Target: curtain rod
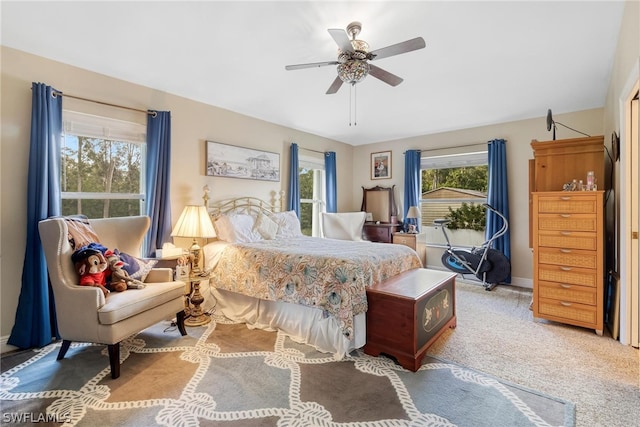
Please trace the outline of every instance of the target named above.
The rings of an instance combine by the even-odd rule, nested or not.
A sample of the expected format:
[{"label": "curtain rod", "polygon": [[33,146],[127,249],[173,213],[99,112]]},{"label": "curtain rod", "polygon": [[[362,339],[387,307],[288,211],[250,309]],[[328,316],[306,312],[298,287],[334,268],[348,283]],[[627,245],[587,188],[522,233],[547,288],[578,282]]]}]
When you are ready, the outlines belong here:
[{"label": "curtain rod", "polygon": [[306,148],[302,147],[299,147],[300,150],[303,150],[317,153],[322,154],[326,154],[326,152],[324,152],[316,150]]},{"label": "curtain rod", "polygon": [[62,92],[54,90],[52,93],[54,97],[59,96],[67,97],[84,101],[91,102],[103,105],[135,111],[150,115],[154,117],[158,116],[156,111],[145,110],[114,104],[105,102],[86,98],[73,95],[66,94]]},{"label": "curtain rod", "polygon": [[[463,145],[454,146],[448,147],[444,147],[436,148],[428,150],[417,150],[421,152],[426,152],[437,151],[445,149],[450,149],[461,148],[478,146],[485,143],[480,142],[479,143]],[[492,141],[487,141],[486,144],[490,143]],[[406,151],[401,154],[406,154]]]}]

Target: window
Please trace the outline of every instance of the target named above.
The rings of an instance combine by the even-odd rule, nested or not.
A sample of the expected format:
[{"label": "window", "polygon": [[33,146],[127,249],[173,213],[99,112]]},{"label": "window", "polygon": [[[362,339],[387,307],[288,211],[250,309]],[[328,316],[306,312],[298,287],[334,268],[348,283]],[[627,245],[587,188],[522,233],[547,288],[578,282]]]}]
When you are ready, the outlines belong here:
[{"label": "window", "polygon": [[302,234],[309,236],[321,237],[320,213],[325,211],[326,198],[325,195],[325,180],[324,161],[316,158],[300,156],[299,161],[300,195],[300,218]]},{"label": "window", "polygon": [[[421,215],[422,229],[427,234],[427,244],[440,245],[445,243],[444,236],[441,230],[433,225],[434,219],[449,217],[451,210],[456,211],[460,214],[450,228],[462,228],[471,229],[476,228],[479,223],[484,227],[484,208],[479,207],[487,201],[488,179],[488,166],[487,151],[477,151],[459,154],[447,154],[421,158]],[[452,243],[457,246],[470,246],[479,245],[484,241],[483,233],[467,233],[463,240],[455,239]]]},{"label": "window", "polygon": [[62,215],[83,214],[90,218],[100,218],[139,215],[145,213],[145,205],[146,126],[140,124],[74,112],[63,110],[64,133],[61,154]]}]

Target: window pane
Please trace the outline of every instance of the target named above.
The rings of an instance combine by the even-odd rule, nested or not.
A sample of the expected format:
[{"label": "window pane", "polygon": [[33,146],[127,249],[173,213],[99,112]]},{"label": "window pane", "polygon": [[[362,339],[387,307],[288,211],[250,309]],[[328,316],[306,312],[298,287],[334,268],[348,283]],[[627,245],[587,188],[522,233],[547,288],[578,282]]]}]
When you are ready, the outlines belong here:
[{"label": "window pane", "polygon": [[[488,183],[488,165],[426,169],[422,170],[421,220],[422,228],[426,234],[428,243],[442,245],[446,243],[440,227],[436,229],[433,223],[435,219],[447,218],[452,220],[449,229],[476,229],[475,233],[466,233],[462,241],[451,238],[453,246],[473,246],[483,243],[482,230],[478,231],[478,227],[484,229],[485,212],[481,205],[486,202]],[[448,163],[456,163],[455,156],[448,156]],[[423,164],[433,164],[435,167],[437,162],[423,162]],[[478,153],[474,153],[476,162]]]},{"label": "window pane", "polygon": [[[139,215],[145,210],[140,200],[144,200],[143,169],[144,144],[99,138],[74,135],[66,135],[63,142],[62,155],[61,187],[63,194],[63,215],[82,214],[94,218]],[[87,198],[87,193],[105,194],[104,198]],[[85,194],[83,198],[63,193]]]}]

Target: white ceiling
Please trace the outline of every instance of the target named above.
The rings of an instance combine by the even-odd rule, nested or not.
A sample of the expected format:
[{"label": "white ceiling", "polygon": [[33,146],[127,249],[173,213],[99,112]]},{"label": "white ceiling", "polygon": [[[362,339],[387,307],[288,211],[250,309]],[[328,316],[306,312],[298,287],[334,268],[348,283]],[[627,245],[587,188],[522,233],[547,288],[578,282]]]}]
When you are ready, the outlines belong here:
[{"label": "white ceiling", "polygon": [[[438,1],[382,1],[352,2],[342,1],[232,2],[208,1],[186,2],[73,1],[15,2],[1,1],[1,41],[3,45],[317,135],[356,145],[544,116],[549,107],[556,114],[604,106],[624,5],[621,1],[497,1]],[[334,66],[285,72],[284,65],[335,60],[338,48],[326,29],[346,27],[351,21],[360,21],[363,29],[358,38],[367,41],[373,50],[420,36],[427,42],[424,49],[376,61],[376,65],[405,79],[394,88],[370,76],[356,86],[356,123],[350,126],[350,85],[345,85],[334,95],[324,94],[337,74]]]}]

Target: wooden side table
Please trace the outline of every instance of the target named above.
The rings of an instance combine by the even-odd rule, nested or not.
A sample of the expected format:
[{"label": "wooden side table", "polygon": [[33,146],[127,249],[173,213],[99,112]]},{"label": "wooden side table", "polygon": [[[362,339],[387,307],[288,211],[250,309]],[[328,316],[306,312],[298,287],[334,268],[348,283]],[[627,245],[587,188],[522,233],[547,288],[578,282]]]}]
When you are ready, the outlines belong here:
[{"label": "wooden side table", "polygon": [[423,234],[415,233],[393,233],[392,238],[392,244],[399,244],[407,246],[411,248],[418,253],[418,255],[422,263],[423,267],[426,267],[426,248],[425,237]]}]

